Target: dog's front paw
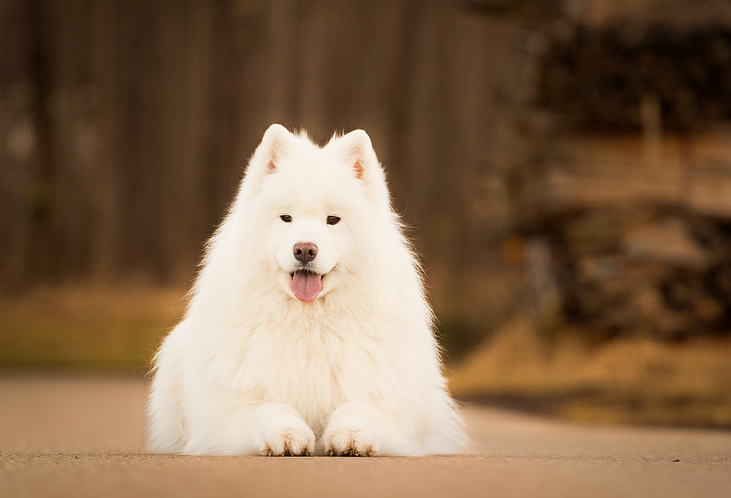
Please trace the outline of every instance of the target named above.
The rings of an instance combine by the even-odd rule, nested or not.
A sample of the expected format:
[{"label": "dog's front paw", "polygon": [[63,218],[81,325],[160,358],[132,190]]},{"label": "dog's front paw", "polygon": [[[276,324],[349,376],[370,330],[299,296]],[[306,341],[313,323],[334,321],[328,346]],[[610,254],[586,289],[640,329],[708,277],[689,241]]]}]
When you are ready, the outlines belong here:
[{"label": "dog's front paw", "polygon": [[268,456],[305,456],[310,455],[314,452],[315,436],[313,432],[305,422],[297,417],[290,416],[276,423],[270,423],[262,431],[260,435],[259,453]]},{"label": "dog's front paw", "polygon": [[373,435],[368,431],[360,428],[350,427],[342,427],[328,431],[323,437],[325,441],[325,449],[327,453],[332,456],[375,456],[377,453],[375,439]]}]

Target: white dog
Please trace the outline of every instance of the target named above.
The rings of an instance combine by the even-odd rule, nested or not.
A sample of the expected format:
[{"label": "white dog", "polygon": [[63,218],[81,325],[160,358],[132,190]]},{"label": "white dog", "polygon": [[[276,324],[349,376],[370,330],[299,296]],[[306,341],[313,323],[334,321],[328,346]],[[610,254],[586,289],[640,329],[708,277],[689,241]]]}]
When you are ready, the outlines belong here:
[{"label": "white dog", "polygon": [[184,320],[166,337],[156,357],[148,409],[150,450],[188,454],[339,455],[418,455],[459,452],[466,442],[463,423],[446,389],[432,327],[432,314],[424,296],[419,269],[390,204],[385,177],[366,132],[359,130],[333,139],[321,149],[303,134],[293,135],[280,125],[271,125],[251,159],[234,204],[208,245]]}]

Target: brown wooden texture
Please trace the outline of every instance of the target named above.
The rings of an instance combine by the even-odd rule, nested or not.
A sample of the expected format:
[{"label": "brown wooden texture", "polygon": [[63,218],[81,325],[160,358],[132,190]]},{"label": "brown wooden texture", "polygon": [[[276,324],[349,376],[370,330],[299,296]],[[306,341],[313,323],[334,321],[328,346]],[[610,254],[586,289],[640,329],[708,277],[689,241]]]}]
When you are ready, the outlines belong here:
[{"label": "brown wooden texture", "polygon": [[469,231],[465,188],[486,164],[487,119],[499,109],[489,90],[501,81],[495,61],[505,60],[510,51],[510,32],[458,2],[401,0],[395,1],[221,1],[3,0],[0,4],[0,143],[2,203],[0,226],[5,241],[0,252],[0,280],[6,289],[34,281],[144,278],[164,282],[185,282],[192,276],[203,242],[220,220],[233,195],[247,159],[270,123],[279,122],[292,129],[305,128],[321,143],[335,131],[367,129],[388,172],[398,207],[415,226],[420,250],[449,276],[460,265],[475,235]]}]

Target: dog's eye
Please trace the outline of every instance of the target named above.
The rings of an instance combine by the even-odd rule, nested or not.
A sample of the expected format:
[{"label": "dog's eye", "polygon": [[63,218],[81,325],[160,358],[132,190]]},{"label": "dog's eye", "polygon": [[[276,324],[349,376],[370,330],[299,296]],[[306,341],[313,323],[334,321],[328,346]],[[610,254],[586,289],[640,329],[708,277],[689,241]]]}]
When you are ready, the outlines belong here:
[{"label": "dog's eye", "polygon": [[336,225],[341,219],[340,217],[334,216],[328,216],[327,219],[327,224],[330,225]]},{"label": "dog's eye", "polygon": [[291,215],[283,214],[285,215],[281,215],[280,218],[283,222],[288,223],[292,222],[292,217]]}]

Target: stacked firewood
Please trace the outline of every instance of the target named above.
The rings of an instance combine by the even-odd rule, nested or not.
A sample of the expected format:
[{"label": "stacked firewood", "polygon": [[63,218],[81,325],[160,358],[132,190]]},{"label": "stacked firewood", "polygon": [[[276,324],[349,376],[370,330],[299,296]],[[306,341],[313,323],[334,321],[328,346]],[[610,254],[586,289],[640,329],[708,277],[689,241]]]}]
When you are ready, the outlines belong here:
[{"label": "stacked firewood", "polygon": [[694,336],[731,333],[731,98],[731,24],[709,19],[704,24],[635,22],[597,25],[563,22],[547,32],[538,70],[536,100],[541,108],[562,119],[543,148],[544,159],[534,173],[525,177],[519,207],[527,226],[549,244],[552,264],[543,272],[551,272],[565,317],[597,339],[624,336],[681,339]]},{"label": "stacked firewood", "polygon": [[731,328],[731,223],[711,218],[668,211],[627,212],[620,209],[590,210],[572,215],[551,224],[547,234],[551,242],[555,280],[561,295],[563,308],[567,318],[598,339],[620,336],[646,336],[664,339],[680,339],[707,334],[727,334]]},{"label": "stacked firewood", "polygon": [[571,26],[563,25],[548,37],[545,54],[542,58],[538,100],[545,107],[578,117],[589,123],[625,127],[641,125],[640,104],[649,94],[659,101],[665,127],[683,129],[703,120],[721,120],[731,118],[731,34],[731,28],[722,26],[690,29],[658,24],[654,25],[626,23],[599,29],[581,25]]},{"label": "stacked firewood", "polygon": [[698,335],[731,333],[731,128],[720,126],[714,130],[676,135],[666,135],[649,140],[642,134],[567,134],[555,139],[541,173],[535,176],[536,187],[526,192],[542,192],[531,209],[526,209],[533,231],[549,242],[552,263],[549,268],[558,291],[565,317],[599,339],[617,336],[648,336],[667,339],[679,339]]}]

